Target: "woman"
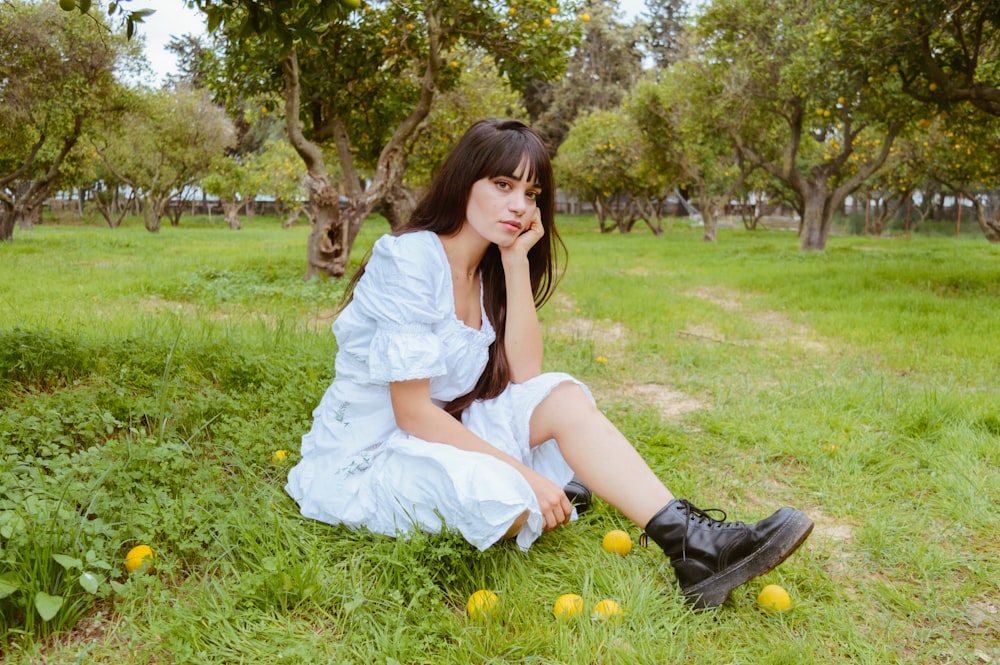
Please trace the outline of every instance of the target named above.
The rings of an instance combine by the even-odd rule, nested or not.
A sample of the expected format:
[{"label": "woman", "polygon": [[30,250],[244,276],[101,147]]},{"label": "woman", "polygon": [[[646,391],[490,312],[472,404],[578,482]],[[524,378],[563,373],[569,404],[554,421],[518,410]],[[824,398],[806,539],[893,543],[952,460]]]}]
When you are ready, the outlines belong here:
[{"label": "woman", "polygon": [[786,507],[757,524],[727,523],[672,495],[618,430],[599,411],[586,387],[568,374],[542,372],[542,340],[536,309],[548,299],[556,282],[557,256],[563,248],[554,225],[554,183],[548,155],[539,135],[517,120],[487,120],[476,123],[459,141],[404,228],[375,242],[370,258],[348,285],[347,301],[333,327],[338,343],[335,379],[315,411],[313,429],[302,438],[302,460],[290,473],[286,489],[307,517],[391,535],[454,528],[481,550],[508,536],[525,549],[544,532],[567,523],[576,513],[565,488],[575,477],[641,527],[669,556],[684,595],[700,607],[720,605],[735,587],[774,568],[806,539],[813,525],[803,513]]}]

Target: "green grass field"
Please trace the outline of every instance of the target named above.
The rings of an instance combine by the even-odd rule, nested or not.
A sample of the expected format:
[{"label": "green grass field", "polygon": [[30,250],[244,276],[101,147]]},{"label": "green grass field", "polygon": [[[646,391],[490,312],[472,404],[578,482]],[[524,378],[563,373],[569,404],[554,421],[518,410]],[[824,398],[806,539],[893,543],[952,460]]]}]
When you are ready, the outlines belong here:
[{"label": "green grass field", "polygon": [[[807,510],[817,527],[805,546],[777,570],[742,587],[718,610],[694,613],[682,602],[664,556],[639,546],[639,531],[605,503],[523,552],[506,542],[481,554],[452,534],[396,540],[304,520],[282,488],[314,409],[331,378],[335,346],[329,327],[344,284],[340,281],[304,281],[306,227],[282,231],[273,219],[258,218],[239,233],[196,219],[153,236],[140,227],[39,226],[0,249],[0,562],[0,658],[6,663],[683,663],[687,664],[988,663],[1000,661],[1000,249],[980,239],[831,237],[825,253],[802,254],[794,232],[721,230],[718,244],[701,243],[700,231],[679,225],[664,237],[600,235],[592,218],[560,219],[571,257],[564,281],[541,315],[547,335],[546,369],[569,371],[589,384],[601,405],[678,495],[746,521],[761,518],[782,503]],[[488,621],[474,621],[465,614],[465,600],[477,589],[493,589],[500,599]],[[754,599],[769,582],[785,586],[794,604],[781,614],[765,612]],[[153,574],[125,574],[125,553],[142,542],[157,552]],[[578,619],[558,621],[551,607],[564,592],[581,594],[588,610]],[[636,547],[624,558],[602,551],[601,537],[615,527],[629,531]],[[607,597],[625,608],[620,622],[592,621],[588,608]],[[358,259],[387,225],[372,219],[354,249]]]}]

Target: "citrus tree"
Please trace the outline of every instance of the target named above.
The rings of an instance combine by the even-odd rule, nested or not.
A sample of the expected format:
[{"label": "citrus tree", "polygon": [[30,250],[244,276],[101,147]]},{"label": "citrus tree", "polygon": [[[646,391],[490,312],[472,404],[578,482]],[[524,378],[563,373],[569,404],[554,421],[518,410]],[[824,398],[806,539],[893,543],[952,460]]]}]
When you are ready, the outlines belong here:
[{"label": "citrus tree", "polygon": [[997,205],[996,191],[1000,186],[1000,162],[996,159],[1000,151],[1000,116],[984,119],[973,108],[957,108],[934,119],[925,133],[920,157],[929,178],[938,183],[957,197],[971,202],[976,215],[976,220],[986,239],[991,242],[1000,242],[1000,209]]},{"label": "citrus tree", "polygon": [[264,145],[262,151],[253,157],[254,166],[259,173],[258,194],[270,196],[274,199],[277,214],[282,218],[282,227],[289,228],[296,222],[304,210],[305,193],[302,186],[303,170],[302,163],[298,156],[287,141],[282,139],[270,139]]},{"label": "citrus tree", "polygon": [[[546,0],[519,0],[510,4],[473,0],[422,0],[408,3],[374,2],[317,3],[310,0],[275,0],[266,4],[242,0],[198,0],[197,5],[207,14],[208,28],[223,37],[223,72],[218,91],[248,98],[263,96],[281,100],[289,141],[305,164],[305,184],[313,226],[308,243],[307,278],[319,273],[342,276],[357,232],[376,204],[395,226],[407,218],[414,201],[404,184],[407,157],[422,122],[427,118],[439,94],[454,87],[465,73],[453,52],[474,52],[491,61],[511,89],[521,90],[529,79],[546,79],[559,75],[580,29],[577,16]],[[323,150],[327,145],[338,158],[339,182],[332,177]],[[348,203],[342,212],[338,204],[343,196]]]},{"label": "citrus tree", "polygon": [[616,229],[622,233],[630,232],[637,220],[644,219],[656,236],[662,234],[663,230],[658,218],[646,219],[638,201],[662,198],[665,192],[661,181],[650,178],[644,167],[640,129],[632,117],[620,109],[590,112],[578,118],[573,124],[554,161],[556,176],[564,189],[594,205],[601,231],[608,232]]},{"label": "citrus tree", "polygon": [[[700,39],[696,60],[702,77],[714,82],[718,95],[710,101],[718,108],[705,132],[727,132],[744,158],[780,181],[792,193],[800,215],[801,250],[824,250],[834,212],[840,204],[883,164],[897,135],[906,126],[915,106],[900,93],[898,81],[878,69],[866,53],[857,48],[858,35],[867,34],[867,26],[859,25],[856,16],[837,4],[831,7],[818,1],[716,0],[698,17],[696,31]],[[858,141],[878,137],[881,147],[868,162],[853,167],[851,157]]]},{"label": "citrus tree", "polygon": [[985,114],[1000,116],[1000,13],[996,0],[923,0],[917,3],[906,0],[840,0],[838,4],[853,15],[866,30],[858,35],[857,47],[871,55],[873,61],[892,68],[904,92],[925,103],[948,106],[958,103],[967,103]]},{"label": "citrus tree", "polygon": [[581,39],[570,55],[564,76],[551,80],[533,79],[523,92],[524,103],[533,126],[549,147],[550,154],[555,155],[575,119],[589,111],[616,109],[642,74],[642,52],[639,47],[645,33],[641,27],[624,22],[615,2],[604,0],[586,0],[579,9],[577,18],[582,29]]},{"label": "citrus tree", "polygon": [[409,153],[406,180],[408,186],[418,190],[428,184],[435,171],[444,161],[455,139],[477,120],[489,117],[510,117],[527,121],[527,112],[522,106],[518,94],[507,85],[490,59],[481,57],[477,52],[463,52],[457,49],[451,56],[449,67],[453,64],[462,70],[461,78],[454,87],[440,94],[427,118],[418,128]]},{"label": "citrus tree", "polygon": [[224,110],[213,103],[207,90],[178,89],[173,91],[135,90],[122,120],[106,127],[91,139],[92,148],[101,156],[104,166],[119,181],[128,185],[136,194],[141,203],[145,227],[151,232],[158,233],[170,199],[197,182],[212,169],[216,162],[235,141],[235,130]]},{"label": "citrus tree", "polygon": [[674,179],[690,184],[704,224],[704,241],[716,241],[717,217],[742,187],[751,168],[745,164],[730,134],[709,130],[722,120],[716,115],[721,111],[710,101],[718,94],[716,81],[702,77],[698,67],[691,67],[691,61],[682,61],[655,79],[647,79],[637,86],[626,105],[641,132],[645,155],[653,165],[651,169],[658,173],[673,173]]},{"label": "citrus tree", "polygon": [[122,40],[108,36],[101,24],[79,14],[62,12],[56,5],[5,0],[0,13],[0,169],[0,241],[11,241],[17,220],[29,219],[39,211],[41,204],[50,194],[62,167],[82,136],[107,109],[116,97],[115,67],[125,52]]}]

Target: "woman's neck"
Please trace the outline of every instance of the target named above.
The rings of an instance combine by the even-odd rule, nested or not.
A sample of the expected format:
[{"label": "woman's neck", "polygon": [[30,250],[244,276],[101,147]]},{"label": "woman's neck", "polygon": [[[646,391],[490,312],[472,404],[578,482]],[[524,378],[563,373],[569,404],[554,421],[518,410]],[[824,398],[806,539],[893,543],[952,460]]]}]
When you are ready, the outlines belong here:
[{"label": "woman's neck", "polygon": [[462,231],[450,236],[439,235],[443,246],[454,278],[471,280],[476,276],[480,264],[489,244],[476,234],[464,233],[466,226]]}]

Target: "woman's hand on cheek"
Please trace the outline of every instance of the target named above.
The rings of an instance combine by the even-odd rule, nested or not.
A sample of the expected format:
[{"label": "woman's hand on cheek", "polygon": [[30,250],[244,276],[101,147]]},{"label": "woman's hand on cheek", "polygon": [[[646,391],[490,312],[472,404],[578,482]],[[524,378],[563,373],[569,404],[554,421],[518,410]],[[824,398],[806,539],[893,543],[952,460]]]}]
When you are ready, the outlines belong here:
[{"label": "woman's hand on cheek", "polygon": [[501,248],[501,254],[505,259],[515,256],[527,256],[528,251],[545,235],[545,231],[541,221],[541,215],[540,211],[537,207],[533,215],[524,228],[512,244],[506,248]]}]

